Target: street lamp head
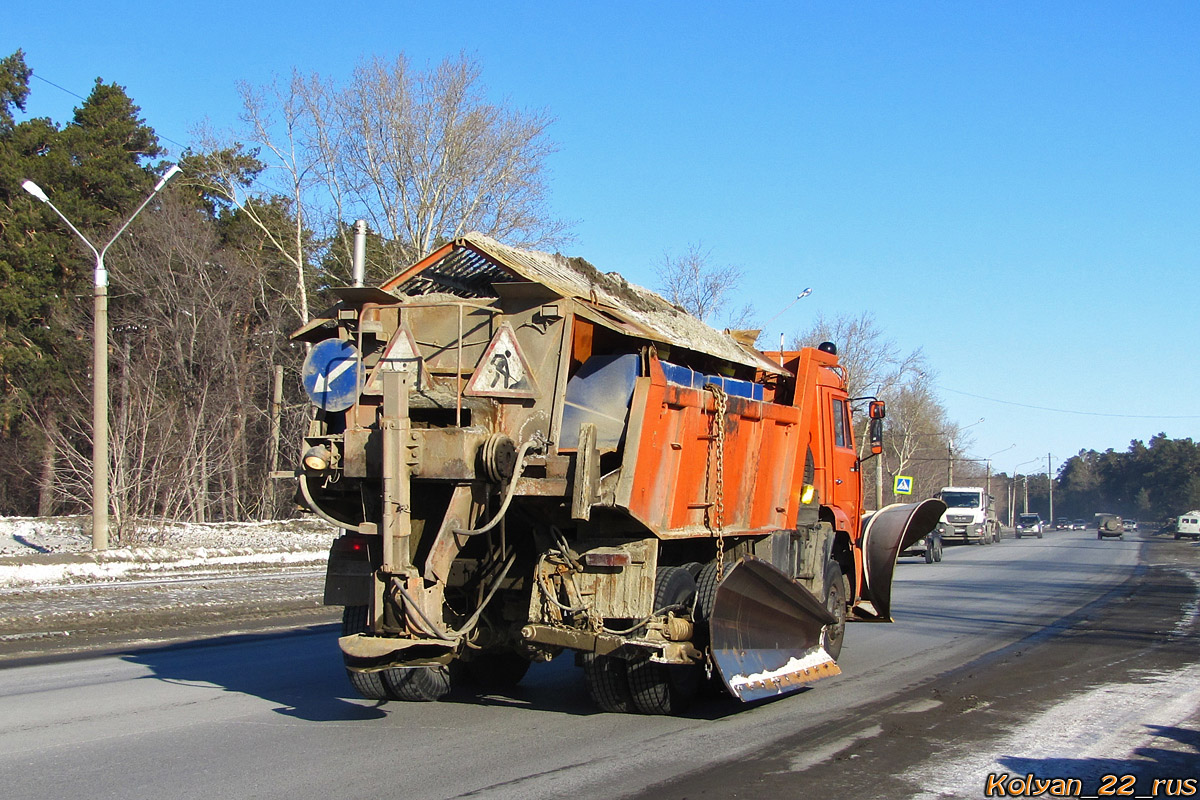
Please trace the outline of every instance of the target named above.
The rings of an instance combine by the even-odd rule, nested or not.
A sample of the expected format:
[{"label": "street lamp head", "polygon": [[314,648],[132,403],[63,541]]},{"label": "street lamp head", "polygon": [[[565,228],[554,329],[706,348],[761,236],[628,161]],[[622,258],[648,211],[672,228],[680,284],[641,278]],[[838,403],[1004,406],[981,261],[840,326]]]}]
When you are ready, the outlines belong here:
[{"label": "street lamp head", "polygon": [[45,193],[37,184],[30,180],[25,180],[22,184],[22,188],[37,199],[45,203],[50,203],[48,196]]},{"label": "street lamp head", "polygon": [[811,288],[806,288],[798,295],[797,299],[801,299],[811,294],[812,290]]},{"label": "street lamp head", "polygon": [[177,164],[173,164],[162,177],[155,186],[153,191],[158,192],[166,185],[169,180],[177,174],[182,171],[181,167]]}]

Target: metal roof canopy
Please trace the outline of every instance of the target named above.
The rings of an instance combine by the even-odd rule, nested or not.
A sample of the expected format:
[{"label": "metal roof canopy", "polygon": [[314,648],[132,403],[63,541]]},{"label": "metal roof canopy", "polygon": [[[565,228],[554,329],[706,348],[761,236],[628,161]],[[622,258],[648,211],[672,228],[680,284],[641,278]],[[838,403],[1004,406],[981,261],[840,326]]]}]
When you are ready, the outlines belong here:
[{"label": "metal roof canopy", "polygon": [[596,310],[589,318],[604,325],[605,315],[623,324],[615,327],[625,333],[634,333],[656,342],[709,355],[774,374],[791,374],[755,350],[714,329],[650,290],[629,282],[616,272],[602,273],[584,259],[513,248],[481,234],[470,233],[438,249],[384,283],[381,290],[397,294],[418,295],[430,293],[448,293],[464,297],[497,297],[493,284],[511,282],[515,277],[545,286],[562,296],[572,298]]}]

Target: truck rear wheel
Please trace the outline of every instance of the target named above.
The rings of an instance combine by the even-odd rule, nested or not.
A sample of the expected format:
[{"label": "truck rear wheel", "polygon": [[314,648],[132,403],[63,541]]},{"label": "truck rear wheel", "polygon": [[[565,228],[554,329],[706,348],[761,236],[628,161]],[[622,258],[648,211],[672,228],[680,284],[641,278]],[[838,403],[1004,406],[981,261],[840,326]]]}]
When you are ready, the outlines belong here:
[{"label": "truck rear wheel", "polygon": [[[384,701],[394,699],[384,682],[381,672],[360,672],[347,667],[346,672],[350,683],[358,694],[367,699]],[[344,607],[342,623],[342,635],[346,636],[364,632],[368,630],[369,607],[365,605]]]},{"label": "truck rear wheel", "polygon": [[[390,700],[425,701],[438,699],[450,690],[449,670],[443,666],[402,668],[394,667],[372,672],[363,672],[352,669],[347,665],[347,676],[354,689],[366,699],[385,701]],[[342,636],[366,632],[368,629],[369,607],[365,605],[343,607]]]},{"label": "truck rear wheel", "polygon": [[603,711],[611,713],[630,713],[633,709],[628,680],[626,662],[622,659],[610,656],[602,656],[591,653],[583,653],[582,664],[589,694],[595,704]]},{"label": "truck rear wheel", "polygon": [[395,699],[413,702],[427,702],[437,700],[450,691],[450,673],[448,667],[441,665],[385,669],[381,674],[386,686]]},{"label": "truck rear wheel", "polygon": [[[667,715],[680,712],[688,706],[699,691],[703,677],[702,669],[698,664],[675,665],[658,664],[647,658],[629,662],[627,666],[630,696],[635,708],[643,714]],[[680,567],[661,567],[657,570],[654,606],[655,612],[674,605],[689,609],[694,606],[697,589],[696,582],[688,570]]]}]

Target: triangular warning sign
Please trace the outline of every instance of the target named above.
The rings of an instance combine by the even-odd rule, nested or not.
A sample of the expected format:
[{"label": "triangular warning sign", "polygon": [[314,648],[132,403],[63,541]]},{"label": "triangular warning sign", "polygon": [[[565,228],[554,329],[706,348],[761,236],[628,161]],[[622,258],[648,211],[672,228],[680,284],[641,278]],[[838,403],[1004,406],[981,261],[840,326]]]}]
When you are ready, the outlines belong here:
[{"label": "triangular warning sign", "polygon": [[503,323],[496,332],[464,391],[465,395],[522,398],[535,398],[539,393],[531,370],[519,346],[514,331],[508,323]]},{"label": "triangular warning sign", "polygon": [[388,344],[383,354],[372,371],[368,383],[368,388],[373,388],[379,385],[381,372],[388,371],[408,372],[413,374],[419,383],[422,361],[411,332],[406,327],[401,326]]}]

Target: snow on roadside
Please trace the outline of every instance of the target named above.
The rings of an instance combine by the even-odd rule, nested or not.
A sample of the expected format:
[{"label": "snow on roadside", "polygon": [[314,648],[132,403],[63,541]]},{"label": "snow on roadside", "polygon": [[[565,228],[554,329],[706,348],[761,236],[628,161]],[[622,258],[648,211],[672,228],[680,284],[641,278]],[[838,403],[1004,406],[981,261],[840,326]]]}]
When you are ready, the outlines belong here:
[{"label": "snow on roadside", "polygon": [[196,524],[186,523],[166,523],[154,526],[145,538],[155,542],[155,546],[115,547],[103,552],[91,552],[89,517],[20,518],[0,516],[0,589],[13,590],[60,585],[112,582],[179,575],[223,574],[250,570],[316,568],[324,563],[336,530],[322,522],[309,519],[262,522]]}]

